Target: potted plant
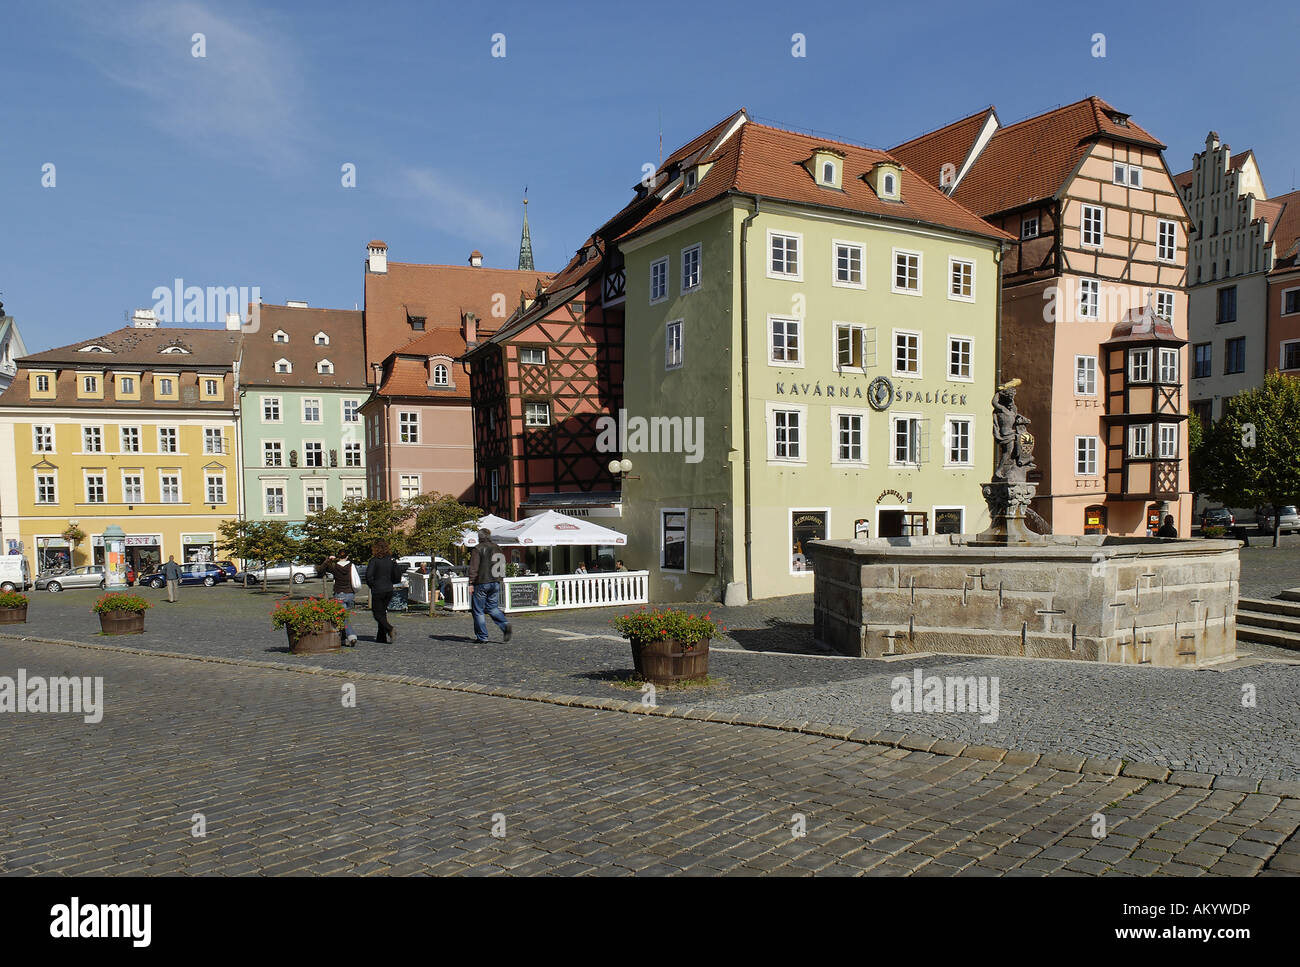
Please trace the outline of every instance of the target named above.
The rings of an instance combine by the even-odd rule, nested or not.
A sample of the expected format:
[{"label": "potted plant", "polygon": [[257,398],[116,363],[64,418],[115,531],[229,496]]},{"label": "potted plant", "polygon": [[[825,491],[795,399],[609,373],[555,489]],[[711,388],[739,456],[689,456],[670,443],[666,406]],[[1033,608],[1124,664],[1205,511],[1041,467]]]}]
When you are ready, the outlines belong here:
[{"label": "potted plant", "polygon": [[26,622],[27,614],[27,608],[29,600],[27,596],[15,591],[0,591],[0,624],[20,624]]},{"label": "potted plant", "polygon": [[341,634],[346,622],[347,610],[343,603],[332,598],[314,597],[299,601],[286,598],[280,601],[272,615],[273,628],[285,628],[291,651],[295,654],[317,654],[338,651],[341,646]]},{"label": "potted plant", "polygon": [[78,525],[70,523],[63,533],[62,531],[61,537],[74,547],[80,544],[85,538],[85,533]]},{"label": "potted plant", "polygon": [[144,632],[145,612],[154,605],[140,594],[126,592],[110,592],[100,596],[91,610],[99,614],[102,633],[106,635],[119,635],[140,633]]},{"label": "potted plant", "polygon": [[721,630],[711,619],[711,613],[701,616],[675,609],[654,610],[641,608],[612,620],[613,627],[631,642],[635,670],[643,679],[662,684],[704,677],[708,672],[709,641]]}]

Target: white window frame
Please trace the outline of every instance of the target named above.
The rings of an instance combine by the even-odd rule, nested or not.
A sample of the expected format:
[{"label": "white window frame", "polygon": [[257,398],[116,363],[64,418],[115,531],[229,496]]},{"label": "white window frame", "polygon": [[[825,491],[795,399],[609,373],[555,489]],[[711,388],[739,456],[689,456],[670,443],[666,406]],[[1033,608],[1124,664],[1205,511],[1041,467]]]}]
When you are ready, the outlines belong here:
[{"label": "white window frame", "polygon": [[171,376],[157,376],[155,396],[169,399],[177,396],[177,381],[175,377]]},{"label": "white window frame", "polygon": [[[183,480],[182,473],[178,471],[158,470],[160,503],[177,505],[184,503],[183,492]],[[167,500],[167,490],[166,479],[174,477],[176,482],[176,500]]]},{"label": "white window frame", "polygon": [[[831,284],[835,287],[849,288],[861,290],[866,290],[865,259],[865,243],[839,239],[833,239],[831,243]],[[839,253],[840,247],[857,251],[858,282],[841,280],[839,276]],[[851,275],[852,259],[851,254],[849,261]]]},{"label": "white window frame", "polygon": [[[1100,320],[1100,279],[1088,279],[1079,279],[1078,297],[1076,301],[1076,311],[1079,319]],[[1091,293],[1091,298],[1085,301],[1086,293]],[[1090,312],[1085,312],[1085,307],[1090,308]]]},{"label": "white window frame", "polygon": [[[1280,290],[1279,315],[1286,316],[1295,315],[1300,312],[1300,286],[1293,286]],[[1290,293],[1297,293],[1297,308],[1289,313],[1286,308],[1287,298]]]},{"label": "white window frame", "polygon": [[[262,505],[264,516],[269,517],[284,517],[288,515],[287,488],[285,481],[265,481],[263,485],[263,498]],[[268,501],[273,492],[278,492],[278,498],[279,510],[272,509]]]},{"label": "white window frame", "polygon": [[[1172,324],[1175,320],[1174,316],[1176,309],[1176,301],[1174,292],[1167,290],[1157,290],[1155,301],[1155,308],[1158,315],[1162,315],[1165,318]],[[1167,303],[1168,307],[1168,314],[1160,312],[1162,305]]]},{"label": "white window frame", "polygon": [[[686,573],[689,567],[690,549],[689,541],[690,513],[690,508],[660,507],[659,512],[659,530],[660,534],[659,549],[659,570],[671,573]],[[665,516],[669,514],[681,514],[683,521],[683,563],[681,568],[667,567],[664,563],[665,558],[666,540]]]},{"label": "white window frame", "polygon": [[[831,451],[831,462],[833,466],[851,468],[867,468],[869,464],[868,435],[870,422],[870,410],[861,408],[832,407],[830,411]],[[840,457],[840,420],[845,417],[860,419],[860,425],[858,430],[860,455],[858,459]]]},{"label": "white window frame", "polygon": [[[767,229],[767,278],[791,281],[803,281],[803,234],[799,233],[773,229]],[[794,272],[784,271],[779,271],[774,268],[774,255],[773,246],[774,242],[777,238],[794,242],[794,260],[797,268]],[[782,252],[784,265],[788,266],[790,248],[788,244],[783,244]]]},{"label": "white window frame", "polygon": [[99,377],[95,375],[82,375],[82,396],[99,396]]},{"label": "white window frame", "polygon": [[42,373],[35,374],[35,392],[43,394],[50,392],[50,375]]},{"label": "white window frame", "polygon": [[[1033,239],[1039,237],[1040,231],[1040,219],[1037,215],[1030,216],[1021,216],[1020,239],[1023,241]],[[1030,226],[1032,226],[1032,232],[1028,231]]]},{"label": "white window frame", "polygon": [[[806,465],[809,439],[808,432],[807,406],[803,404],[780,403],[770,401],[766,403],[767,455],[768,463],[799,466]],[[798,456],[777,456],[777,433],[776,416],[777,412],[786,413],[795,413],[798,417],[797,438],[795,442],[798,448]]]},{"label": "white window frame", "polygon": [[[104,447],[103,425],[82,425],[81,429],[82,443],[82,453],[101,453],[105,452]],[[97,448],[91,449],[88,445],[90,441],[89,436],[90,431],[94,431],[96,438]]]},{"label": "white window frame", "polygon": [[[56,453],[55,447],[57,438],[54,424],[32,424],[33,452],[47,454]],[[48,447],[42,445],[48,440]]]},{"label": "white window frame", "polygon": [[[344,469],[356,469],[364,467],[364,453],[361,442],[357,441],[345,441],[343,445],[343,454],[344,458],[343,465]],[[356,453],[356,462],[349,462],[349,454]]]},{"label": "white window frame", "polygon": [[[418,445],[422,437],[420,411],[397,411],[397,443],[404,445]],[[414,439],[403,439],[412,427],[414,431]],[[403,419],[406,417],[414,417],[414,421]]]},{"label": "white window frame", "polygon": [[[1152,429],[1151,424],[1129,424],[1126,435],[1127,439],[1126,453],[1128,457],[1135,459],[1148,459],[1152,457]],[[1142,448],[1140,453],[1137,444],[1142,441]]]},{"label": "white window frame", "polygon": [[[519,365],[540,366],[546,364],[546,349],[541,347],[521,347],[519,351]],[[524,359],[524,353],[536,353],[540,354],[541,359]]]},{"label": "white window frame", "polygon": [[[1091,398],[1097,396],[1097,385],[1098,357],[1081,353],[1074,356],[1075,389],[1074,396],[1079,397],[1086,397]],[[1080,362],[1085,362],[1090,365],[1083,367],[1083,372],[1088,378],[1087,383],[1091,386],[1090,390],[1079,391],[1079,380],[1081,373]]]},{"label": "white window frame", "polygon": [[[1153,365],[1152,350],[1149,348],[1129,349],[1127,356],[1128,383],[1153,383]],[[1138,374],[1144,372],[1143,376]]]},{"label": "white window frame", "polygon": [[[398,481],[399,485],[398,491],[399,499],[403,501],[413,499],[422,493],[421,485],[422,487],[421,474],[401,474]],[[408,482],[412,480],[416,482],[413,485]],[[414,493],[408,493],[413,487]]]},{"label": "white window frame", "polygon": [[[119,426],[119,452],[124,454],[129,453],[143,453],[143,440],[142,427],[139,425],[134,425],[125,424]],[[127,438],[128,432],[134,433],[134,437],[135,449],[127,449]]]},{"label": "white window frame", "polygon": [[[145,504],[144,496],[143,473],[139,471],[121,471],[123,503],[128,505]],[[137,493],[134,500],[128,480],[135,480],[137,484]]]},{"label": "white window frame", "polygon": [[[226,453],[224,428],[219,426],[215,427],[208,426],[203,428],[203,453],[206,455],[220,455]],[[219,449],[210,449],[213,441],[213,434],[215,434],[215,440]]]},{"label": "white window frame", "polygon": [[[768,315],[768,366],[780,368],[806,368],[806,361],[803,320],[790,316]],[[784,353],[789,354],[788,342],[790,335],[790,327],[794,326],[795,350],[798,358],[794,360],[786,359],[780,360],[776,358],[776,339],[775,326],[779,323],[784,326],[783,338],[787,343]]]},{"label": "white window frame", "polygon": [[317,373],[322,375],[334,373],[334,367],[333,362],[327,359],[318,361],[316,369]]},{"label": "white window frame", "polygon": [[[224,472],[205,471],[204,478],[204,494],[207,499],[203,502],[211,505],[227,504],[226,489],[226,477]],[[215,480],[220,490],[220,500],[213,499],[213,484]]]},{"label": "white window frame", "polygon": [[[83,471],[83,492],[85,504],[100,505],[107,503],[107,488],[106,473],[102,471],[91,472]],[[102,499],[98,500],[91,499],[91,480],[97,480]]]},{"label": "white window frame", "polygon": [[[544,428],[552,425],[552,413],[549,401],[534,401],[525,401],[523,406],[524,424],[525,429]],[[539,422],[530,415],[530,409],[535,407],[542,407],[545,418]]]},{"label": "white window frame", "polygon": [[[890,278],[891,292],[912,296],[923,296],[923,252],[898,248],[893,248],[892,253],[890,271]],[[900,256],[915,257],[916,261],[916,288],[901,288],[897,285],[899,261]]]},{"label": "white window frame", "polygon": [[[973,350],[974,338],[969,336],[949,333],[948,338],[947,369],[946,380],[960,382],[974,382],[974,355]],[[953,375],[953,349],[955,343],[965,343],[967,358],[967,376]]]},{"label": "white window frame", "polygon": [[1291,372],[1296,370],[1300,370],[1300,349],[1297,350],[1298,357],[1296,366],[1290,367],[1285,366],[1287,354],[1287,349],[1292,346],[1300,347],[1300,339],[1283,340],[1279,347],[1279,370],[1285,372]]},{"label": "white window frame", "polygon": [[[835,321],[832,324],[832,366],[837,372],[866,375],[867,367],[867,334],[873,329],[859,323]],[[840,363],[839,342],[840,332],[845,329],[849,329],[851,342],[856,332],[859,352],[862,365],[856,366]]]},{"label": "white window frame", "polygon": [[[1179,450],[1179,428],[1177,424],[1169,423],[1157,423],[1156,438],[1156,459],[1172,460],[1178,458]],[[1171,440],[1170,446],[1166,448],[1166,440]]]},{"label": "white window frame", "polygon": [[[684,319],[670,320],[665,325],[665,371],[681,369],[684,364]],[[675,328],[677,335],[676,356],[672,353],[673,347],[672,334]]]},{"label": "white window frame", "polygon": [[[976,289],[975,262],[971,259],[951,257],[948,260],[948,300],[972,303],[976,302]],[[966,296],[954,291],[956,281],[954,273],[957,266],[964,266],[969,269],[970,295]]]},{"label": "white window frame", "polygon": [[[349,398],[340,400],[340,420],[344,425],[361,422],[361,417],[360,410],[362,401],[354,398]],[[352,419],[348,417],[348,405],[352,403]]]},{"label": "white window frame", "polygon": [[218,398],[221,396],[220,387],[220,380],[209,377],[204,377],[205,395],[210,398]]},{"label": "white window frame", "polygon": [[433,378],[433,385],[439,387],[447,387],[451,385],[449,367],[443,363],[439,363],[434,365]]},{"label": "white window frame", "polygon": [[[278,396],[260,396],[261,408],[261,423],[266,424],[283,424],[283,414],[282,397]],[[267,415],[268,404],[272,404],[275,412],[274,418],[268,418]]]},{"label": "white window frame", "polygon": [[[944,468],[974,468],[975,436],[975,417],[969,413],[946,413],[944,417]],[[958,422],[966,424],[966,459],[962,461],[955,461],[951,459],[954,437],[952,433],[952,424]]]},{"label": "white window frame", "polygon": [[[315,398],[303,397],[302,402],[301,417],[303,423],[317,424],[323,422],[323,402],[322,398]],[[315,404],[315,411],[316,415],[314,419],[308,417],[309,408],[309,404]]]},{"label": "white window frame", "polygon": [[[53,473],[34,471],[34,504],[41,506],[57,505],[60,501],[59,496],[58,476],[57,471]],[[52,500],[41,500],[42,479],[47,479],[51,482]]]},{"label": "white window frame", "polygon": [[[304,516],[309,516],[321,512],[329,506],[327,487],[324,481],[318,480],[303,480],[303,500]],[[309,492],[315,489],[320,489],[321,507],[317,510],[311,510]]]},{"label": "white window frame", "polygon": [[[303,440],[302,445],[302,466],[306,469],[326,469],[326,452],[323,440],[314,439],[310,440]],[[309,462],[309,450],[312,446],[318,448],[320,459],[320,463],[313,463]]]},{"label": "white window frame", "polygon": [[[1081,208],[1080,235],[1080,246],[1084,248],[1104,248],[1106,231],[1105,220],[1105,206],[1082,203]],[[1088,241],[1089,231],[1088,226],[1090,214],[1095,216],[1097,241]]]},{"label": "white window frame", "polygon": [[136,395],[135,380],[134,376],[121,376],[118,383],[121,393],[125,396],[132,396]]},{"label": "white window frame", "polygon": [[[680,253],[681,275],[681,294],[685,295],[699,289],[702,283],[702,244],[697,242],[682,248]],[[695,252],[695,279],[693,283],[688,285],[689,276],[687,270],[687,257],[690,252]]]},{"label": "white window frame", "polygon": [[[669,256],[663,256],[652,261],[650,265],[649,296],[648,304],[653,305],[663,302],[667,299],[670,281],[669,276]],[[656,268],[662,268],[661,289],[660,294],[656,296]]]},{"label": "white window frame", "polygon": [[[1157,356],[1157,382],[1164,384],[1175,384],[1179,382],[1180,374],[1180,352],[1177,348],[1160,347]],[[1173,375],[1168,375],[1171,370]]]},{"label": "white window frame", "polygon": [[[891,330],[891,373],[895,378],[921,379],[923,375],[923,343],[921,331],[895,328]],[[915,372],[898,369],[898,340],[900,335],[916,337],[916,368]]]},{"label": "white window frame", "polygon": [[[1112,175],[1112,184],[1140,190],[1142,189],[1142,166],[1113,160]],[[1136,183],[1131,179],[1133,174],[1137,175]]]},{"label": "white window frame", "polygon": [[[1166,263],[1175,263],[1177,258],[1177,222],[1167,219],[1157,219],[1157,260]],[[1164,254],[1166,250],[1165,241],[1166,228],[1170,237],[1170,243],[1168,249],[1168,255]]]},{"label": "white window frame", "polygon": [[[283,440],[271,440],[263,439],[262,444],[263,453],[262,456],[262,467],[267,468],[273,467],[278,468],[286,467],[284,444]],[[273,464],[267,461],[269,447],[274,447],[279,458],[278,462]]]},{"label": "white window frame", "polygon": [[292,363],[285,358],[280,358],[274,365],[274,372],[278,374],[292,374]]},{"label": "white window frame", "polygon": [[[157,426],[158,454],[179,454],[179,429],[175,426]],[[167,449],[164,445],[164,435],[170,435],[170,440],[174,445],[174,449]]]},{"label": "white window frame", "polygon": [[[906,468],[917,469],[922,465],[920,452],[919,425],[924,422],[924,415],[918,412],[901,412],[889,411],[888,466],[895,468]],[[911,455],[916,459],[909,461],[901,461],[897,458],[896,441],[896,427],[899,422],[908,422],[909,424],[914,421],[918,424],[918,438],[916,442],[916,452]],[[909,435],[909,449],[912,442]]]},{"label": "white window frame", "polygon": [[[1100,440],[1098,436],[1082,435],[1076,435],[1074,439],[1075,471],[1075,476],[1088,477],[1095,477],[1099,475],[1098,469],[1100,446]],[[1081,462],[1080,442],[1090,444],[1084,451],[1084,458]],[[1090,464],[1091,470],[1086,468]]]}]

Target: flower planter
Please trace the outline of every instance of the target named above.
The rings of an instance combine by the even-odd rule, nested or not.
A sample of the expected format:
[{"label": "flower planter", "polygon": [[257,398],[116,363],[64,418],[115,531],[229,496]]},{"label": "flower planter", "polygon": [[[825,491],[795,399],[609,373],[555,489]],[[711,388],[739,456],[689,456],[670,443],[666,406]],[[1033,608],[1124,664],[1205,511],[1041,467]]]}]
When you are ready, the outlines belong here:
[{"label": "flower planter", "polygon": [[648,681],[658,684],[665,684],[683,680],[700,678],[708,675],[709,641],[705,639],[689,647],[674,639],[659,639],[647,642],[631,641],[635,671]]},{"label": "flower planter", "polygon": [[320,654],[340,651],[341,647],[341,628],[318,633],[304,635],[295,639],[290,631],[286,628],[291,652],[295,654]]},{"label": "flower planter", "polygon": [[142,612],[111,611],[99,612],[102,634],[107,635],[121,635],[143,633],[146,615]]},{"label": "flower planter", "polygon": [[11,624],[21,624],[26,622],[27,618],[27,605],[14,608],[0,608],[0,625]]}]

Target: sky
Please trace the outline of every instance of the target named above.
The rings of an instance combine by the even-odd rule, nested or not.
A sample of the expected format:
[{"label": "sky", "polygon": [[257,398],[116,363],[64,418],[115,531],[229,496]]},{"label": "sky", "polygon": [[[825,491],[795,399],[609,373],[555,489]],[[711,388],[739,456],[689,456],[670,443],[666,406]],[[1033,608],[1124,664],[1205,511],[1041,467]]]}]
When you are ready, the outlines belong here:
[{"label": "sky", "polygon": [[[262,301],[349,309],[361,305],[366,241],[384,239],[392,261],[463,264],[476,247],[490,267],[516,267],[525,186],[536,266],[556,272],[592,230],[629,201],[643,166],[665,155],[742,106],[756,120],[885,149],[993,104],[1004,125],[1096,93],[1166,143],[1170,170],[1186,170],[1212,128],[1237,151],[1253,147],[1271,196],[1300,187],[1294,44],[1300,6],[1253,4],[1251,29],[1234,29],[1223,4],[1011,3],[788,4],[764,0],[731,4],[339,2],[250,3],[245,0],[53,0],[29,5],[7,0],[0,29],[0,297],[32,353],[110,332],[180,278],[186,286],[259,287]],[[355,187],[345,186],[345,165],[355,166]]]}]

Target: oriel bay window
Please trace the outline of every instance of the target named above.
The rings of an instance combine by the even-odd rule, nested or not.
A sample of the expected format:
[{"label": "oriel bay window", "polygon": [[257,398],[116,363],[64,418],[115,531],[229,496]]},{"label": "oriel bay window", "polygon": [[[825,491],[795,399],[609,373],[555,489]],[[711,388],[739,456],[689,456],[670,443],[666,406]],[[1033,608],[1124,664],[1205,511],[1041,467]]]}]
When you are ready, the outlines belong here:
[{"label": "oriel bay window", "polygon": [[1151,454],[1151,426],[1146,424],[1136,424],[1128,427],[1128,455],[1133,458],[1149,458]]},{"label": "oriel bay window", "polygon": [[1164,423],[1158,424],[1157,453],[1158,457],[1162,459],[1175,459],[1178,455],[1179,426],[1175,424]]},{"label": "oriel bay window", "polygon": [[1129,382],[1151,382],[1151,349],[1137,349],[1129,351]]},{"label": "oriel bay window", "polygon": [[1179,380],[1179,350],[1172,348],[1160,348],[1159,353],[1159,382],[1167,384],[1177,384]]}]

